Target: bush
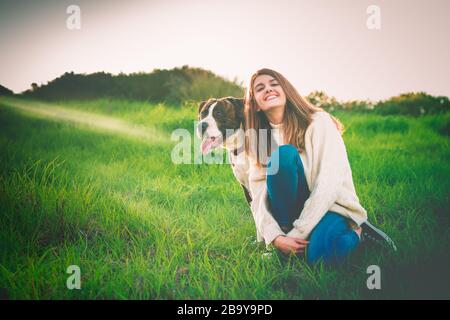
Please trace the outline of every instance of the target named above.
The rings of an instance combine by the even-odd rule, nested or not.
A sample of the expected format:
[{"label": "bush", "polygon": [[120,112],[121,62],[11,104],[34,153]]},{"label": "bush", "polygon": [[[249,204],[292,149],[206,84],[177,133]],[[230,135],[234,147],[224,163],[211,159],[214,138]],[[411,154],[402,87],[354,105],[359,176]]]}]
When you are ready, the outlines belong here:
[{"label": "bush", "polygon": [[14,94],[11,90],[1,85],[0,86],[0,96],[10,96]]},{"label": "bush", "polygon": [[427,125],[430,128],[437,133],[441,135],[449,137],[450,135],[450,112],[447,112],[446,114],[433,117],[427,117],[423,120]]},{"label": "bush", "polygon": [[450,110],[450,102],[448,97],[440,96],[435,97],[422,92],[417,93],[408,93],[393,97],[385,101],[382,101],[376,104],[374,109],[375,113],[384,115],[395,114],[418,116],[428,114],[437,114],[446,112]]},{"label": "bush", "polygon": [[323,108],[326,112],[343,111],[350,111],[361,112],[365,113],[373,110],[373,103],[369,101],[359,100],[350,101],[346,102],[339,102],[333,97],[328,96],[325,92],[321,91],[312,91],[306,98],[315,106]]}]

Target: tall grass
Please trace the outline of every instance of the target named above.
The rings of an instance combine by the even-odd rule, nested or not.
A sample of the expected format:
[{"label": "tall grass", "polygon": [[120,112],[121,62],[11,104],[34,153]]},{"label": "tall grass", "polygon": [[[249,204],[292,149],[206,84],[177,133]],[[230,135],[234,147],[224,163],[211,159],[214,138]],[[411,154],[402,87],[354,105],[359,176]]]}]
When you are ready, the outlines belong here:
[{"label": "tall grass", "polygon": [[[428,116],[417,118],[353,114],[344,112],[335,114],[347,128],[344,136],[358,196],[369,214],[370,219],[392,236],[400,250],[396,254],[374,247],[363,247],[342,267],[309,266],[297,258],[285,259],[276,255],[269,259],[263,258],[265,247],[254,243],[255,228],[250,211],[228,165],[174,165],[169,157],[175,142],[158,141],[97,129],[81,124],[34,116],[13,107],[22,101],[1,98],[0,107],[0,297],[12,299],[198,299],[270,299],[449,298],[447,270],[449,266],[449,139],[440,128],[449,116]],[[195,106],[182,108],[105,99],[80,103],[75,101],[58,105],[63,108],[116,118],[131,125],[140,125],[170,137],[171,130],[182,127],[192,131],[196,113]],[[369,291],[366,286],[367,265],[378,264],[382,272],[382,290]],[[68,265],[80,265],[82,275],[81,290],[67,290]]]}]

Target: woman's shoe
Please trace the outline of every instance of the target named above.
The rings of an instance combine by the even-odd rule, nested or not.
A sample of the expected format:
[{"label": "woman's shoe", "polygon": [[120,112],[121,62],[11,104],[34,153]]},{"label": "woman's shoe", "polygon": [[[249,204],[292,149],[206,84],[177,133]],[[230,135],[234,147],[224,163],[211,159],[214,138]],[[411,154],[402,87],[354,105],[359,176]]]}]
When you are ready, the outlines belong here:
[{"label": "woman's shoe", "polygon": [[393,250],[393,251],[397,251],[397,248],[393,240],[385,233],[371,224],[371,223],[367,221],[363,223],[362,222],[361,227],[362,227],[361,240],[363,243],[368,241],[376,243],[383,246],[387,246]]}]

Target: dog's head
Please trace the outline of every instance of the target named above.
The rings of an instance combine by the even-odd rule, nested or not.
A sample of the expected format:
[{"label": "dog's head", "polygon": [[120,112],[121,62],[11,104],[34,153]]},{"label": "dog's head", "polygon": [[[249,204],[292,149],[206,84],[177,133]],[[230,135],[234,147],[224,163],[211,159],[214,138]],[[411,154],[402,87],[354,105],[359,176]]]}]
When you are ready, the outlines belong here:
[{"label": "dog's head", "polygon": [[202,140],[201,149],[202,147],[202,153],[205,154],[218,147],[225,144],[244,123],[244,103],[242,99],[231,97],[223,97],[225,98],[215,99],[213,98],[200,103],[198,111],[199,123],[197,129],[197,134]]}]

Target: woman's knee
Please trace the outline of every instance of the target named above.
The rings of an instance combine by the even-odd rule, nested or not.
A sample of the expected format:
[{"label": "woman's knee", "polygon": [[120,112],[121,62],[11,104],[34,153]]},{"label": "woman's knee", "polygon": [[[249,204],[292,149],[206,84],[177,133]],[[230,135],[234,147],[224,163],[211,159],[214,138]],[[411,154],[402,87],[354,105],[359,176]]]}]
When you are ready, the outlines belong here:
[{"label": "woman's knee", "polygon": [[310,263],[314,263],[322,259],[327,263],[335,260],[333,259],[344,257],[356,248],[359,242],[359,239],[355,232],[349,228],[347,219],[338,213],[332,211],[328,211],[311,233],[310,242],[308,246],[309,250],[307,257],[307,261]]},{"label": "woman's knee", "polygon": [[296,167],[299,156],[298,151],[295,146],[290,144],[286,144],[288,145],[283,145],[279,147],[271,154],[270,158],[269,167],[275,170],[275,164],[278,170],[287,171],[291,170]]},{"label": "woman's knee", "polygon": [[358,245],[359,243],[359,239],[358,235],[352,230],[350,228],[347,232],[339,236],[336,240],[335,245],[336,255],[342,257],[344,257],[351,253]]}]

